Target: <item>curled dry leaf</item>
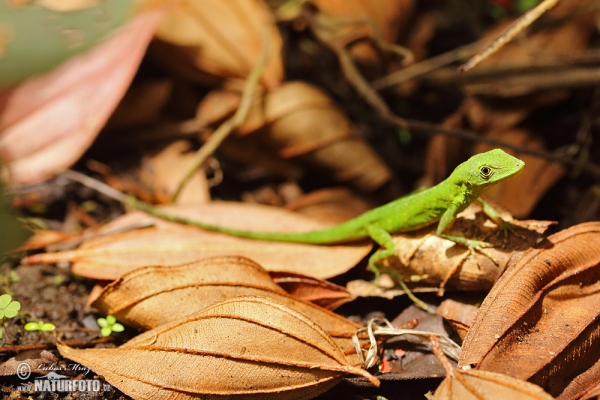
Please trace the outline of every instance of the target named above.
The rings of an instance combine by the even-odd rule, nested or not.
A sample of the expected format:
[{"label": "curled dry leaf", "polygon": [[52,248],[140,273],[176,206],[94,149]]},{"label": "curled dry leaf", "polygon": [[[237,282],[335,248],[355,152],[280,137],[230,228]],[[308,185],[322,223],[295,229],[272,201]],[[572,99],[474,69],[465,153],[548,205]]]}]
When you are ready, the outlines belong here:
[{"label": "curled dry leaf", "polygon": [[462,340],[464,340],[465,336],[475,320],[478,309],[476,306],[459,302],[451,299],[446,299],[441,303],[437,309],[437,314],[443,317],[454,329]]},{"label": "curled dry leaf", "polygon": [[328,20],[332,17],[338,18],[330,21],[334,32],[330,33],[337,37],[341,44],[351,44],[350,52],[355,59],[364,62],[374,62],[380,60],[380,53],[369,43],[363,39],[375,40],[379,38],[389,44],[395,44],[399,33],[407,31],[408,25],[413,15],[415,4],[414,0],[311,0],[312,4],[322,12],[328,15]]},{"label": "curled dry leaf", "polygon": [[[276,87],[283,79],[284,74],[281,50],[283,42],[273,17],[265,3],[260,0],[205,0],[201,1],[184,1],[176,2],[165,19],[158,28],[155,36],[165,43],[152,49],[161,60],[169,64],[173,69],[190,77],[211,83],[225,79],[244,79],[258,62],[265,36],[265,30],[268,29],[270,34],[270,51],[261,80],[262,84],[268,87]],[[148,2],[152,6],[152,1]]]},{"label": "curled dry leaf", "polygon": [[480,369],[502,373],[538,384],[552,395],[562,399],[579,397],[562,395],[565,388],[574,381],[594,383],[600,380],[600,369],[596,365],[600,356],[600,325],[598,321],[600,314],[600,223],[593,222],[578,225],[551,236],[535,248],[529,250],[513,265],[509,267],[485,299],[464,342],[460,361],[460,365],[475,365]]},{"label": "curled dry leaf", "polygon": [[[145,332],[118,348],[112,349],[86,349],[78,350],[62,345],[57,346],[63,356],[90,368],[124,393],[139,398],[170,398],[187,399],[202,396],[206,398],[246,398],[277,399],[310,399],[334,386],[346,374],[360,375],[376,385],[380,382],[366,371],[349,365],[343,354],[328,335],[314,323],[303,315],[281,304],[267,298],[241,297],[216,304],[188,318]],[[178,373],[164,373],[167,368],[178,365]]]},{"label": "curled dry leaf", "polygon": [[21,372],[22,364],[26,362],[31,372],[46,375],[49,371],[47,366],[57,362],[58,360],[56,356],[47,350],[41,350],[35,349],[21,352],[16,356],[11,358],[0,364],[0,376],[15,375]]},{"label": "curled dry leaf", "polygon": [[[228,147],[247,147],[246,143],[257,142],[262,144],[261,149],[267,148],[278,157],[290,159],[313,168],[322,170],[341,182],[349,182],[359,189],[365,191],[373,191],[391,179],[391,172],[369,145],[360,136],[357,129],[326,94],[316,87],[303,82],[296,81],[286,83],[268,92],[255,102],[244,125],[236,131],[240,137],[225,142],[223,150],[227,155]],[[237,104],[231,101],[232,92],[218,91],[207,95],[198,108],[197,117],[202,125],[216,124],[236,110]],[[256,157],[245,156],[241,161],[256,163]],[[233,106],[229,109],[224,108],[222,101],[224,97]],[[248,138],[242,137],[252,133]],[[236,156],[241,154],[235,151]]]},{"label": "curled dry leaf", "polygon": [[[330,311],[290,296],[270,278],[269,273],[249,259],[232,256],[210,258],[184,265],[168,267],[152,266],[139,268],[128,273],[107,286],[90,301],[92,306],[100,310],[103,315],[113,314],[120,322],[142,329],[150,329],[187,317],[221,301],[240,296],[254,296],[271,298],[303,314],[317,324],[333,337],[337,345],[347,354],[355,353],[351,337],[360,326]],[[352,361],[359,365],[360,361],[352,357]]]},{"label": "curled dry leaf", "polygon": [[406,278],[413,276],[423,277],[420,282],[439,285],[449,279],[445,286],[467,291],[489,290],[506,268],[510,261],[515,259],[539,240],[542,234],[552,222],[548,221],[521,221],[525,226],[529,225],[529,229],[516,228],[519,236],[509,232],[504,233],[482,213],[480,205],[473,204],[460,214],[448,232],[451,235],[484,240],[495,246],[485,250],[500,263],[496,266],[491,260],[478,252],[471,256],[469,250],[464,247],[435,235],[437,223],[418,231],[393,236],[398,250],[397,256],[388,258],[391,267]]},{"label": "curled dry leaf", "polygon": [[352,299],[351,295],[344,287],[337,285],[325,280],[313,278],[305,275],[287,272],[271,271],[270,275],[274,282],[276,283],[286,291],[295,297],[308,301],[330,310],[333,310]]},{"label": "curled dry leaf", "polygon": [[[191,262],[207,257],[221,255],[241,255],[256,261],[266,270],[297,272],[324,279],[341,274],[353,267],[369,253],[372,245],[364,241],[351,244],[326,246],[262,241],[238,238],[172,223],[156,218],[150,218],[146,213],[134,212],[117,219],[103,228],[108,231],[125,226],[131,226],[141,222],[153,222],[157,225],[152,228],[135,230],[88,241],[77,250],[55,253],[47,253],[29,256],[22,260],[23,264],[50,263],[65,261],[73,262],[73,273],[95,279],[114,280],[131,270],[148,265],[172,266]],[[182,217],[241,229],[283,232],[288,231],[306,231],[324,228],[322,224],[297,214],[273,207],[241,203],[214,202],[207,204],[188,206],[170,206],[162,209]]]},{"label": "curled dry leaf", "polygon": [[[154,154],[145,156],[142,165],[140,172],[140,177],[143,183],[154,189],[154,191],[160,193],[170,201],[171,197],[175,192],[179,183],[193,163],[195,155],[191,150],[191,146],[189,142],[181,140],[172,143],[157,150]],[[190,204],[205,203],[210,201],[210,195],[207,181],[202,169],[199,169],[192,177],[185,186],[177,200],[177,204]]]},{"label": "curled dry leaf", "polygon": [[135,73],[155,29],[164,15],[164,11],[158,10],[139,15],[126,25],[116,31],[108,38],[86,53],[73,57],[46,75],[29,79],[9,94],[0,97],[0,103],[6,104],[0,116],[0,154],[6,163],[11,183],[15,185],[36,183],[52,177],[75,163],[93,141],[124,94]]}]

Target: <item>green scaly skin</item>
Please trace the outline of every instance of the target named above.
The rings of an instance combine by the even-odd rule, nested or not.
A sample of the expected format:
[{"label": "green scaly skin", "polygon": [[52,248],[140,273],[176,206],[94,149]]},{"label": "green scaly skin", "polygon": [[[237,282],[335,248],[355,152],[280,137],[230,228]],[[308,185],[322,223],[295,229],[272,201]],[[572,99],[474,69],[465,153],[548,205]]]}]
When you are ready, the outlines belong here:
[{"label": "green scaly skin", "polygon": [[[495,149],[490,151],[476,155],[459,165],[446,180],[427,190],[403,197],[367,212],[353,219],[333,227],[321,230],[297,233],[281,233],[239,230],[195,221],[192,225],[208,230],[239,237],[262,240],[313,244],[333,244],[350,242],[369,237],[383,247],[369,258],[369,268],[379,277],[379,271],[376,264],[380,261],[397,253],[391,234],[416,230],[439,221],[436,232],[437,235],[466,247],[472,252],[476,250],[489,257],[482,247],[493,247],[489,243],[443,234],[452,224],[458,214],[493,186],[521,172],[525,165],[523,161],[516,158],[499,149]],[[484,212],[497,222],[503,222],[492,208],[485,203]]]}]

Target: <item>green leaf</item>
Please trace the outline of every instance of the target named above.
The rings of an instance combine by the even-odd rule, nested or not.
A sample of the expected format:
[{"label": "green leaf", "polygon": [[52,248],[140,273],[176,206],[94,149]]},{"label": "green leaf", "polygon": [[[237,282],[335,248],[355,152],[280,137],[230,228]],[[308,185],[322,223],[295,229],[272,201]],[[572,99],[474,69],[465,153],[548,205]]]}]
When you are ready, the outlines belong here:
[{"label": "green leaf", "polygon": [[51,331],[55,329],[56,329],[55,325],[51,323],[45,323],[41,326],[41,330],[44,331]]},{"label": "green leaf", "polygon": [[101,335],[104,337],[110,336],[110,335],[112,332],[111,328],[107,326],[108,327],[103,327],[101,330]]},{"label": "green leaf", "polygon": [[122,332],[124,331],[124,327],[123,325],[119,323],[115,323],[112,327],[112,331],[115,332]]},{"label": "green leaf", "polygon": [[20,303],[17,301],[12,301],[12,297],[8,294],[0,295],[0,319],[5,318],[11,318],[17,315],[21,307]]},{"label": "green leaf", "polygon": [[114,325],[116,322],[116,317],[115,317],[112,315],[108,315],[106,318],[107,323],[110,325]]},{"label": "green leaf", "polygon": [[109,324],[108,323],[106,318],[98,318],[97,321],[98,325],[102,328],[108,327]]},{"label": "green leaf", "polygon": [[5,295],[0,295],[0,310],[4,310],[12,300],[12,296],[8,294],[3,294]]},{"label": "green leaf", "polygon": [[40,330],[40,323],[34,322],[29,322],[25,324],[24,329],[27,331],[35,331]]}]

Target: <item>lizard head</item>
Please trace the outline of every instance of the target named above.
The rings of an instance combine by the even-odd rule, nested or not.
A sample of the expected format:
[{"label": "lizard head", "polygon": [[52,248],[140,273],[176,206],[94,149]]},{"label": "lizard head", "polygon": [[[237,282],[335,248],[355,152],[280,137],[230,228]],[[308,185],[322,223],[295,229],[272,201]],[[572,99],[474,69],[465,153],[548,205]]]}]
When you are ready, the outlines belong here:
[{"label": "lizard head", "polygon": [[493,186],[517,174],[523,170],[525,163],[521,160],[506,153],[500,149],[495,149],[487,152],[478,154],[472,157],[458,166],[452,174],[450,178],[455,179],[479,195],[486,191]]}]

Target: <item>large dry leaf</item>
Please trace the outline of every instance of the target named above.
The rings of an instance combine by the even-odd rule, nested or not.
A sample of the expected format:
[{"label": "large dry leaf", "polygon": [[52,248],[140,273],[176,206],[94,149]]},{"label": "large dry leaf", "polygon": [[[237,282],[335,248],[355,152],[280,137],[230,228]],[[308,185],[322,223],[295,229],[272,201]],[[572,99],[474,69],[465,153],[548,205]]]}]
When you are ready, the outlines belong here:
[{"label": "large dry leaf", "polygon": [[277,86],[283,79],[284,72],[281,51],[283,42],[273,17],[263,0],[183,0],[176,3],[158,29],[156,34],[158,38],[165,42],[163,46],[154,49],[159,57],[177,71],[191,77],[206,81],[208,76],[219,79],[245,78],[258,62],[267,28],[270,35],[270,50],[261,83],[268,87]]},{"label": "large dry leaf", "polygon": [[225,396],[232,398],[289,399],[309,399],[331,388],[346,374],[359,374],[378,386],[378,380],[362,369],[350,366],[342,353],[326,333],[303,315],[269,299],[250,297],[241,297],[214,305],[191,317],[145,332],[117,349],[89,349],[77,350],[61,345],[57,346],[62,355],[92,369],[121,391],[136,398],[160,398],[185,399],[199,397],[210,399]]},{"label": "large dry leaf", "polygon": [[[152,266],[140,268],[130,272],[108,285],[90,301],[92,306],[100,310],[102,314],[114,314],[120,322],[142,329],[151,329],[187,317],[221,301],[240,296],[254,296],[271,298],[305,315],[332,336],[339,347],[347,354],[355,353],[351,337],[355,333],[359,326],[340,316],[313,304],[294,298],[273,282],[268,272],[252,261],[241,257],[229,256],[211,258],[184,265],[168,267]],[[351,363],[360,365],[358,358],[352,357]]]},{"label": "large dry leaf", "polygon": [[[372,191],[380,187],[391,178],[391,172],[369,145],[361,137],[358,130],[325,93],[316,87],[303,82],[296,81],[286,83],[268,92],[262,97],[256,100],[244,125],[237,130],[238,135],[247,137],[230,138],[223,146],[222,151],[239,161],[262,165],[273,165],[269,158],[278,157],[292,160],[325,172],[338,181],[347,182],[364,191]],[[198,109],[198,120],[203,125],[218,124],[221,120],[235,111],[238,103],[231,99],[236,95],[229,91],[214,91],[205,97]],[[261,155],[268,160],[261,161],[254,152],[249,151],[252,147],[251,143],[258,143]]]},{"label": "large dry leaf", "polygon": [[[254,260],[267,270],[296,272],[323,279],[338,275],[352,268],[369,253],[372,244],[363,242],[329,246],[260,241],[238,238],[172,223],[156,218],[150,218],[146,213],[136,212],[124,216],[108,224],[104,229],[109,230],[142,222],[154,221],[157,227],[137,230],[89,241],[77,250],[57,253],[48,253],[30,256],[22,261],[26,264],[70,261],[74,263],[73,272],[90,278],[114,280],[130,270],[149,265],[171,266],[192,262],[202,258],[221,255],[241,255]],[[163,209],[182,217],[241,229],[286,232],[320,229],[325,227],[315,221],[291,212],[272,207],[240,203],[214,203],[191,206],[167,207]]]},{"label": "large dry leaf", "polygon": [[15,185],[35,183],[52,177],[74,164],[93,141],[124,94],[139,65],[154,31],[164,14],[161,10],[140,14],[128,24],[113,33],[104,41],[89,51],[67,61],[48,74],[38,77],[31,78],[8,94],[0,95],[0,104],[6,104],[0,116],[0,154],[6,163],[11,183]]},{"label": "large dry leaf", "polygon": [[530,383],[505,375],[488,371],[472,370],[462,371],[458,369],[454,369],[454,377],[447,376],[436,390],[433,399],[436,400],[505,400],[509,399],[530,400],[552,400],[553,398],[540,387]]},{"label": "large dry leaf", "polygon": [[600,314],[600,223],[593,222],[578,225],[551,236],[537,247],[528,251],[513,265],[509,267],[485,299],[464,342],[460,361],[461,365],[475,365],[480,369],[498,372],[536,383],[554,396],[559,396],[568,385],[579,376],[588,375],[587,381],[598,381],[600,377],[597,366],[594,376],[590,376],[600,356],[600,325],[598,321]]}]

